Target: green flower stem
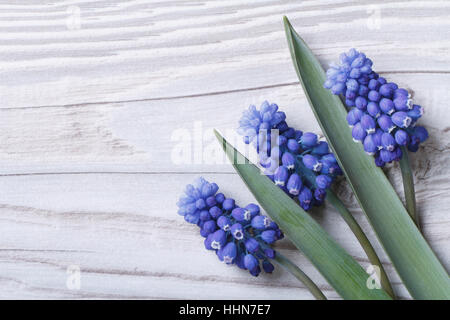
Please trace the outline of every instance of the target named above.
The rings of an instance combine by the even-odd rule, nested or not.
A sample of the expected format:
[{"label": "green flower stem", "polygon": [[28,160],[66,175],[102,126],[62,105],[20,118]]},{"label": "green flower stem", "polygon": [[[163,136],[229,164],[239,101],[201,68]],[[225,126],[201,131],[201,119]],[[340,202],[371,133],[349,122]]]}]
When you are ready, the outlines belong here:
[{"label": "green flower stem", "polygon": [[306,287],[317,300],[327,300],[327,299],[320,289],[317,286],[303,271],[287,258],[277,251],[274,260],[276,262],[287,270],[306,286]]},{"label": "green flower stem", "polygon": [[418,212],[416,208],[416,204],[414,184],[413,174],[411,168],[408,153],[407,147],[402,146],[401,148],[403,155],[400,161],[400,165],[403,183],[406,203],[406,208],[409,214],[420,231],[420,224]]},{"label": "green flower stem", "polygon": [[381,284],[384,290],[394,299],[395,299],[394,293],[384,268],[373,247],[358,223],[353,216],[348,210],[343,203],[335,193],[329,189],[327,192],[326,200],[330,202],[340,214],[349,227],[356,237],[366,254],[371,264],[379,267],[380,271],[380,278]]}]

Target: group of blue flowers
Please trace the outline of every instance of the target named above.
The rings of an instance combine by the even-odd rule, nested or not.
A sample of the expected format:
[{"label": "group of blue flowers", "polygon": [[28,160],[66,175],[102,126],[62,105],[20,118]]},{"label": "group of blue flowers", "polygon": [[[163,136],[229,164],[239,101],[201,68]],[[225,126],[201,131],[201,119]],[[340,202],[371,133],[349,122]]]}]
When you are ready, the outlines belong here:
[{"label": "group of blue flowers", "polygon": [[237,206],[234,199],[225,197],[223,193],[217,193],[219,187],[214,183],[210,183],[202,178],[198,178],[194,183],[186,186],[185,193],[178,201],[179,213],[188,222],[199,226],[201,236],[205,238],[204,242],[206,249],[215,251],[219,259],[226,264],[236,264],[239,268],[248,270],[254,276],[258,276],[261,271],[260,263],[265,272],[270,273],[275,269],[269,259],[275,259],[275,251],[269,246],[284,236],[278,225],[267,217],[261,214],[259,206],[255,204],[250,204],[242,208]]},{"label": "group of blue flowers", "polygon": [[428,137],[428,131],[423,127],[415,125],[423,113],[422,107],[413,103],[409,92],[392,82],[388,82],[372,70],[372,61],[363,53],[353,49],[340,55],[340,65],[334,64],[327,70],[327,79],[323,86],[331,90],[332,94],[345,96],[345,103],[350,109],[347,116],[348,123],[352,129],[353,140],[363,143],[364,149],[367,153],[374,156],[376,165],[381,167],[392,161],[399,161],[402,157],[401,146],[406,146],[409,151],[416,152],[420,143],[425,141]]},{"label": "group of blue flowers", "polygon": [[[340,64],[331,66],[327,73],[327,79],[323,86],[336,95],[342,95],[349,110],[347,120],[352,130],[353,139],[363,143],[364,150],[369,154],[374,156],[376,165],[381,167],[392,161],[399,161],[402,157],[402,146],[413,152],[418,150],[419,144],[428,138],[428,130],[415,124],[423,113],[422,107],[412,103],[411,96],[406,90],[380,76],[372,70],[372,61],[363,54],[352,48],[348,53],[343,53],[340,58]],[[264,173],[289,196],[297,201],[304,210],[308,210],[314,205],[318,206],[323,203],[328,189],[337,176],[343,174],[326,141],[320,141],[315,133],[300,131],[288,126],[285,113],[279,110],[276,104],[265,101],[258,110],[253,104],[245,111],[239,122],[238,132],[246,144],[251,144],[256,148],[259,163],[264,169]],[[199,178],[192,184],[187,185],[185,193],[178,202],[178,212],[188,222],[198,226],[203,237],[206,249],[215,251],[219,259],[227,264],[234,264],[257,277],[261,271],[261,265],[265,272],[271,273],[275,268],[269,260],[275,258],[275,251],[270,247],[274,242],[283,238],[283,234],[276,223],[260,213],[260,207],[254,203],[243,207],[237,206],[234,199],[225,197],[223,193],[218,193],[218,185]]]},{"label": "group of blue flowers", "polygon": [[285,113],[278,110],[278,105],[264,101],[259,110],[252,104],[243,114],[239,122],[238,133],[243,136],[245,144],[251,144],[256,148],[260,165],[264,168],[264,173],[277,185],[287,193],[290,197],[298,199],[300,205],[304,210],[308,210],[314,205],[321,205],[326,195],[326,190],[337,176],[343,174],[334,156],[329,150],[327,142],[319,140],[316,134],[309,132],[303,132],[288,126]]}]

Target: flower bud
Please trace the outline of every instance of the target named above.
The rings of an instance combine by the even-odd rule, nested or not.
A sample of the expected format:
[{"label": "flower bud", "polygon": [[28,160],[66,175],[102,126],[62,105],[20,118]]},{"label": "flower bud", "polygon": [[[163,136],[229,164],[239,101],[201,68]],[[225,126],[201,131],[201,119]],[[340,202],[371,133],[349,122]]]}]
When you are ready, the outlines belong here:
[{"label": "flower bud", "polygon": [[370,101],[367,106],[367,110],[368,114],[374,118],[378,118],[380,116],[381,112],[380,108],[377,102]]},{"label": "flower bud", "polygon": [[260,212],[260,207],[258,205],[251,203],[245,207],[246,210],[250,212],[251,217],[253,217],[259,214]]},{"label": "flower bud", "polygon": [[222,204],[222,208],[225,210],[232,210],[235,206],[235,200],[231,198],[228,198],[224,200]]},{"label": "flower bud", "polygon": [[251,254],[246,254],[244,258],[244,265],[246,268],[247,269],[251,271],[252,270],[256,269],[259,265],[258,259],[257,259]]},{"label": "flower bud", "polygon": [[270,261],[264,260],[262,264],[263,270],[267,273],[272,273],[274,270],[274,266],[269,262]]},{"label": "flower bud", "polygon": [[391,100],[387,98],[382,98],[379,103],[379,108],[380,106],[381,111],[389,115],[393,113],[395,111],[394,102]]},{"label": "flower bud", "polygon": [[227,264],[232,264],[237,254],[237,248],[235,243],[233,242],[229,242],[221,249],[221,253],[222,261]]},{"label": "flower bud", "polygon": [[[389,151],[394,151],[396,144],[396,142],[394,138],[391,134],[387,133],[383,133],[381,137],[381,141],[383,148]],[[390,161],[386,161],[383,159],[385,162],[389,162]]]},{"label": "flower bud", "polygon": [[395,127],[395,126],[390,117],[384,114],[382,114],[377,120],[377,122],[379,126],[383,131],[387,132],[391,132]]},{"label": "flower bud", "polygon": [[362,117],[360,122],[362,127],[366,132],[367,134],[371,134],[375,132],[375,127],[376,125],[374,119],[370,116],[366,114],[365,113]]},{"label": "flower bud", "polygon": [[242,225],[240,223],[236,223],[232,225],[230,229],[232,236],[237,240],[242,240],[244,237],[244,233]]},{"label": "flower bud", "polygon": [[225,231],[229,231],[231,227],[231,222],[229,218],[223,215],[217,219],[217,225],[222,229]]},{"label": "flower bud", "polygon": [[315,180],[316,182],[317,187],[322,189],[326,189],[330,187],[332,180],[328,175],[318,175]]},{"label": "flower bud", "polygon": [[364,113],[360,110],[357,108],[352,108],[348,113],[346,118],[349,125],[352,126],[359,122],[361,118]]},{"label": "flower bud", "polygon": [[217,193],[215,197],[215,199],[219,204],[223,203],[223,202],[225,198],[223,194],[224,193]]},{"label": "flower bud", "polygon": [[313,133],[309,132],[305,132],[300,139],[301,144],[306,147],[314,147],[317,143],[317,135]]},{"label": "flower bud", "polygon": [[207,220],[203,225],[202,229],[204,233],[204,234],[209,235],[211,233],[215,232],[217,228],[216,222],[213,220]]},{"label": "flower bud", "polygon": [[283,166],[281,166],[277,168],[274,175],[274,181],[276,185],[284,187],[286,183],[289,176],[289,173],[287,168]]},{"label": "flower bud", "polygon": [[294,139],[289,139],[287,142],[287,146],[288,150],[292,152],[293,153],[298,153],[299,149],[300,151],[300,146],[296,140]]},{"label": "flower bud", "polygon": [[371,101],[378,102],[380,100],[381,96],[378,92],[379,91],[372,90],[370,91],[369,91],[368,95],[368,99]]},{"label": "flower bud", "polygon": [[314,199],[317,201],[321,202],[325,199],[326,193],[327,192],[323,189],[317,188],[314,190]]},{"label": "flower bud", "polygon": [[355,100],[355,105],[357,108],[361,110],[365,110],[368,102],[364,97],[358,96]]},{"label": "flower bud", "polygon": [[270,224],[271,220],[266,217],[261,215],[257,215],[259,216],[255,216],[251,221],[251,224],[253,228],[260,230],[266,229]]},{"label": "flower bud", "polygon": [[329,148],[328,143],[324,141],[320,141],[312,150],[311,152],[314,154],[319,155],[323,155],[329,153]]},{"label": "flower bud", "polygon": [[423,114],[423,108],[421,106],[417,105],[413,105],[412,109],[407,112],[407,115],[413,119],[414,120],[418,120]]},{"label": "flower bud", "polygon": [[232,214],[231,212],[233,218],[237,221],[250,221],[251,217],[250,211],[246,210],[242,208],[235,208],[234,210],[233,208]]},{"label": "flower bud", "polygon": [[211,241],[211,248],[219,250],[217,249],[219,249],[223,247],[226,243],[226,233],[221,229],[219,229],[212,234]]},{"label": "flower bud", "polygon": [[367,134],[366,133],[361,124],[361,122],[359,122],[353,126],[352,131],[352,135],[354,142],[363,141]]},{"label": "flower bud", "polygon": [[301,207],[305,210],[309,210],[311,207],[312,194],[310,189],[305,186],[303,186],[298,197]]},{"label": "flower bud", "polygon": [[286,186],[289,193],[293,195],[298,195],[302,186],[302,182],[300,177],[297,173],[293,173],[289,178],[289,179]]},{"label": "flower bud", "polygon": [[411,117],[408,116],[406,112],[401,111],[397,111],[399,112],[395,112],[392,116],[391,119],[394,124],[402,128],[408,128],[410,125],[412,120]]},{"label": "flower bud", "polygon": [[209,212],[212,218],[217,219],[221,214],[222,216],[222,211],[219,207],[215,206],[211,208],[210,208]]},{"label": "flower bud", "polygon": [[258,241],[256,239],[252,238],[248,238],[245,242],[244,244],[247,251],[251,253],[254,253],[258,251],[260,247],[260,245]]},{"label": "flower bud", "polygon": [[403,146],[407,145],[408,144],[410,139],[408,133],[405,131],[401,129],[400,129],[395,132],[395,140],[398,145]]},{"label": "flower bud", "polygon": [[307,154],[305,155],[304,155],[302,159],[303,163],[308,169],[318,172],[321,170],[322,166],[322,165],[315,156]]},{"label": "flower bud", "polygon": [[284,166],[289,170],[293,170],[295,167],[295,160],[294,156],[290,153],[288,152],[284,152],[281,159],[283,166]]},{"label": "flower bud", "polygon": [[367,135],[365,139],[364,138],[363,146],[366,153],[370,155],[374,155],[378,150],[378,148],[374,141],[374,135]]},{"label": "flower bud", "polygon": [[420,126],[416,126],[415,128],[414,126],[414,136],[418,137],[421,143],[428,139],[428,132],[424,127]]},{"label": "flower bud", "polygon": [[270,244],[277,240],[276,237],[276,231],[272,230],[266,230],[261,233],[261,239],[265,242],[269,244]]}]

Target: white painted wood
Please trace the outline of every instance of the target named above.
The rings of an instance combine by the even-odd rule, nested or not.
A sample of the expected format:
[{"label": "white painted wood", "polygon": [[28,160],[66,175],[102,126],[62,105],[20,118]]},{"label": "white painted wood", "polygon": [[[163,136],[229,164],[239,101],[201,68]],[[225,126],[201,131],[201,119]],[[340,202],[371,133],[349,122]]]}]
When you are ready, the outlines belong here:
[{"label": "white painted wood", "polygon": [[[375,68],[388,78],[413,90],[417,102],[425,107],[426,113],[420,122],[429,128],[431,137],[418,154],[412,154],[418,201],[426,237],[446,268],[450,265],[448,229],[449,223],[450,131],[448,109],[450,6],[449,1],[389,1],[379,2],[323,1],[111,1],[69,0],[50,3],[41,1],[13,4],[0,0],[0,287],[0,298],[212,298],[311,299],[310,294],[291,276],[279,268],[272,276],[250,277],[243,271],[222,265],[212,253],[205,250],[195,227],[186,224],[176,213],[176,200],[184,186],[200,175],[217,182],[225,192],[243,204],[254,200],[223,156],[211,134],[211,128],[217,128],[230,138],[243,109],[251,103],[259,104],[265,99],[277,102],[286,113],[290,124],[303,130],[320,131],[296,78],[285,41],[281,18],[285,13],[326,66],[342,51],[354,46],[363,50],[375,60]],[[368,260],[335,211],[327,207],[316,213],[316,218],[335,239],[365,266]],[[339,191],[373,241],[401,298],[409,296],[375,238],[345,183],[341,183]],[[311,264],[285,239],[278,248],[304,268],[319,284],[329,298],[339,298]],[[191,163],[180,163],[173,156],[181,133],[191,144]],[[68,266],[81,267],[81,288],[73,291],[66,286]],[[397,167],[386,169],[398,192],[402,191]],[[195,136],[199,125],[206,136],[201,149]]]},{"label": "white painted wood", "polygon": [[[266,99],[277,103],[287,114],[289,124],[304,131],[321,132],[300,86],[295,84],[281,87],[214,95],[159,101],[122,102],[64,107],[48,107],[0,110],[0,174],[78,172],[234,172],[212,134],[212,128],[217,128],[231,140],[245,147],[235,132],[242,112],[250,104],[259,104]],[[450,81],[450,74],[384,74],[390,79],[406,85],[415,91],[415,100],[425,107],[425,114],[420,121],[431,130],[433,138],[424,146],[441,149],[446,155],[450,135],[446,100],[450,99],[447,86]],[[177,151],[182,143],[189,145],[181,154]]]},{"label": "white painted wood", "polygon": [[449,71],[450,27],[450,3],[445,1],[374,1],[365,3],[345,1],[278,1],[270,0],[238,1],[113,1],[67,1],[50,4],[39,0],[36,5],[16,4],[1,4],[0,9],[0,56],[1,66],[0,99],[2,108],[76,104],[106,101],[123,101],[193,95],[291,83],[297,80],[292,68],[281,19],[286,13],[321,60],[327,62],[334,60],[341,51],[353,47],[364,49],[374,60],[379,71]]}]

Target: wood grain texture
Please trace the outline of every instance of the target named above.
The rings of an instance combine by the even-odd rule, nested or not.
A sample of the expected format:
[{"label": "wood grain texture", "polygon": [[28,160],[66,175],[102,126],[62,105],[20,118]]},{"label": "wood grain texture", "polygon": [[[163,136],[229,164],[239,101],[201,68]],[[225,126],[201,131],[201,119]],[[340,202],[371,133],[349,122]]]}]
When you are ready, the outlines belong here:
[{"label": "wood grain texture", "polygon": [[[220,264],[214,254],[203,249],[202,239],[195,227],[186,224],[176,213],[176,200],[184,186],[199,175],[217,182],[225,192],[242,203],[254,201],[224,157],[210,130],[216,127],[242,148],[233,132],[242,110],[251,103],[258,104],[266,99],[277,102],[286,113],[290,124],[307,131],[320,132],[292,68],[280,17],[285,13],[325,65],[336,59],[339,53],[351,47],[362,49],[375,61],[375,69],[391,80],[414,91],[415,101],[425,107],[426,113],[420,122],[430,130],[430,138],[417,154],[412,155],[419,208],[426,238],[447,269],[450,265],[449,247],[450,171],[450,129],[448,108],[450,75],[450,3],[446,1],[248,1],[99,1],[71,0],[55,2],[29,1],[25,4],[11,4],[0,0],[0,287],[0,298],[194,298],[235,299],[252,297],[263,299],[311,299],[311,294],[289,274],[278,268],[273,275],[251,278],[243,271]],[[314,216],[335,239],[365,266],[368,262],[352,235],[333,209],[326,206]],[[409,298],[346,184],[342,181],[337,189],[373,241],[400,297]],[[305,269],[331,299],[339,298],[305,258],[286,239],[278,248]],[[68,267],[73,265],[81,268],[81,288],[73,291],[66,286]],[[390,166],[386,171],[398,191],[402,192],[398,166]],[[181,141],[191,147],[180,150]]]}]

